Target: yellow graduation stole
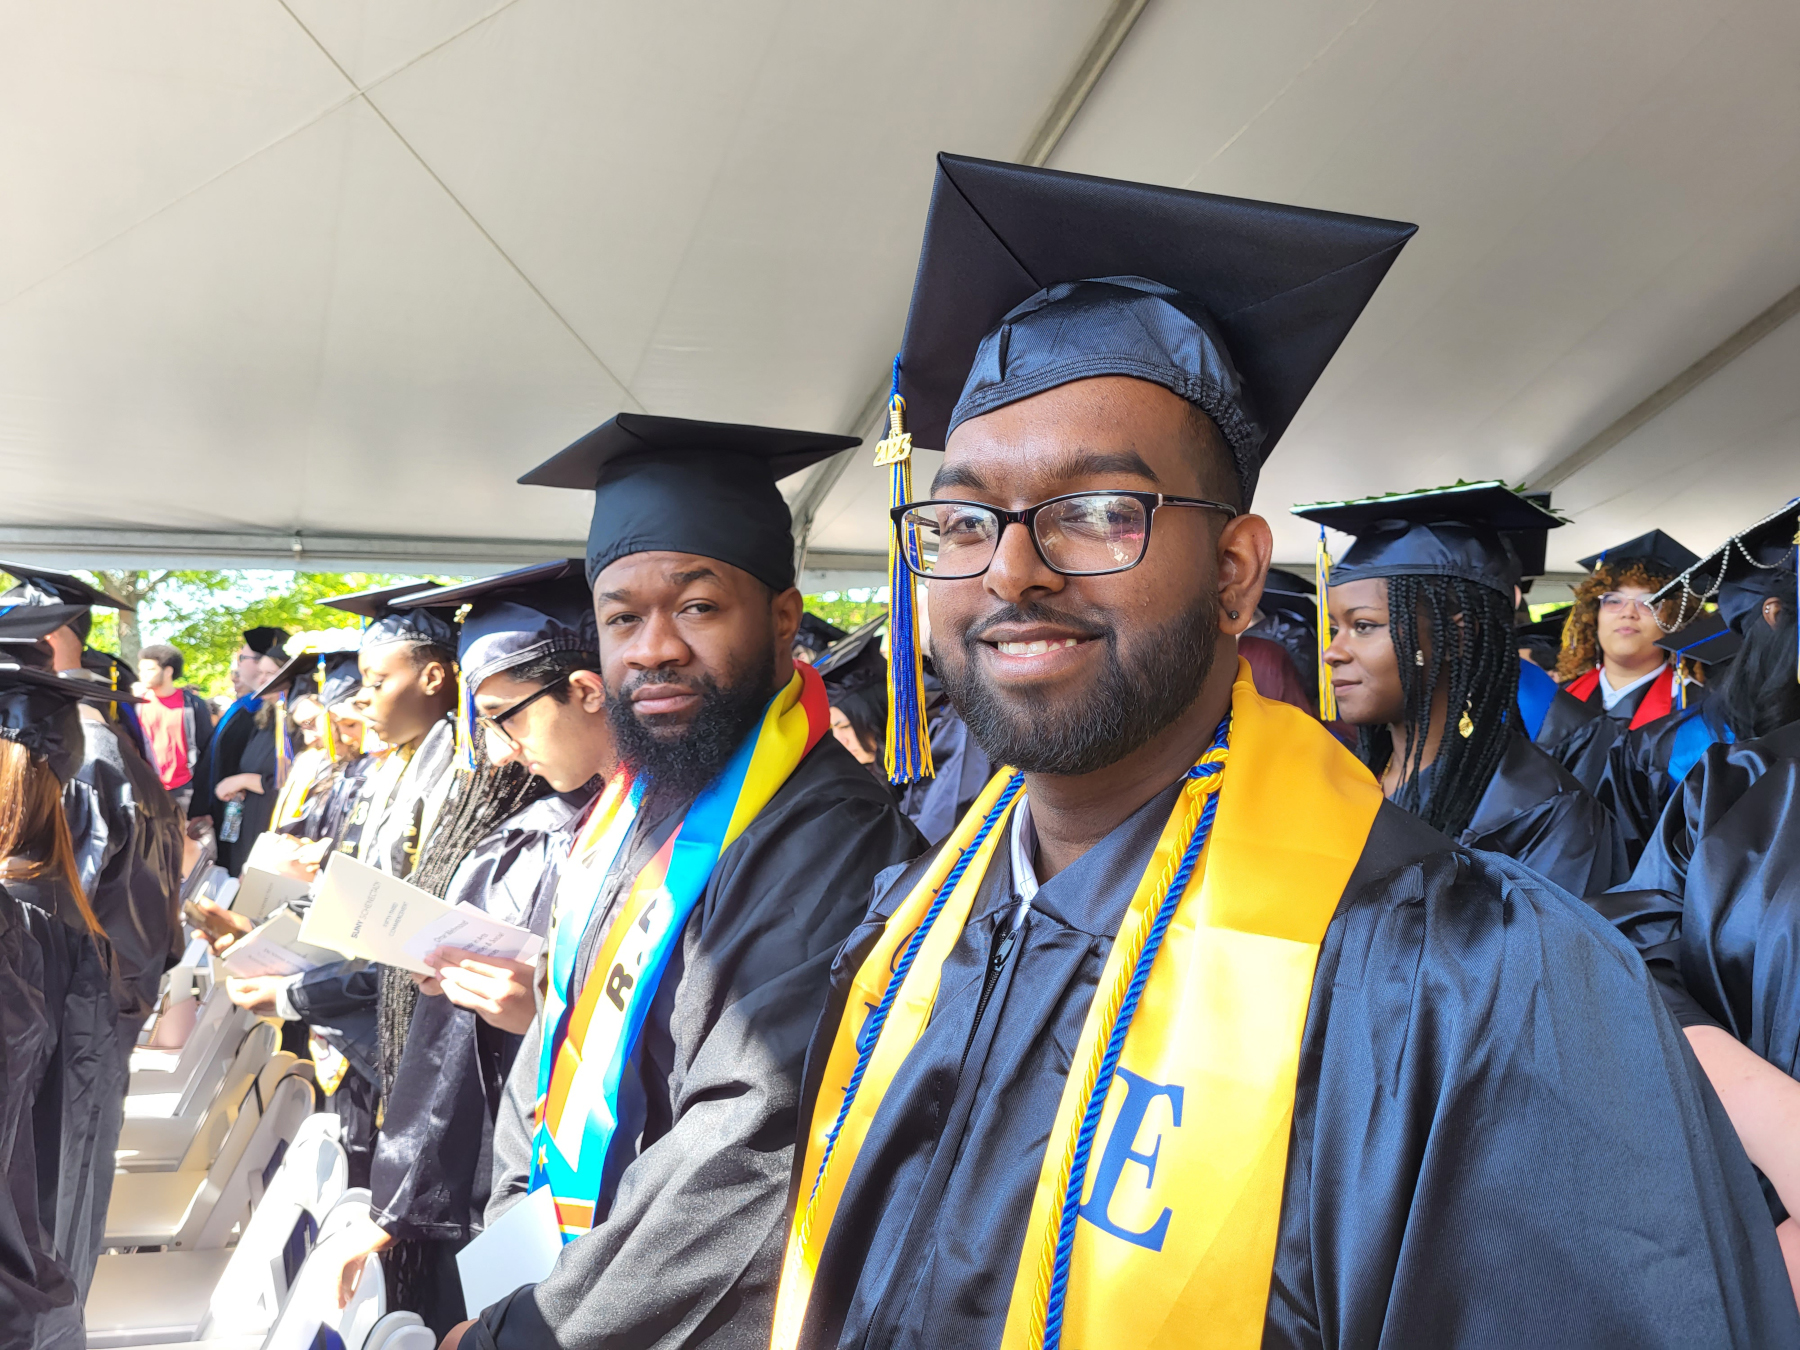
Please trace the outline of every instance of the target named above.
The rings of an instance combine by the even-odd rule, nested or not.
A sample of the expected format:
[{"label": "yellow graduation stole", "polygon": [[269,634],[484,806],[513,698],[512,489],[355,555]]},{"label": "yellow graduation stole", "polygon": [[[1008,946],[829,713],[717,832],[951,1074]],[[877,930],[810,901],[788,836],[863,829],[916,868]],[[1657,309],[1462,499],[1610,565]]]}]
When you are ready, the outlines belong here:
[{"label": "yellow graduation stole", "polygon": [[[1225,749],[1221,738],[1188,776],[1120,927],[1088,1013],[1049,1139],[1015,1276],[1002,1350],[1128,1350],[1159,1346],[1256,1347],[1261,1340],[1276,1243],[1301,1042],[1318,950],[1383,798],[1373,778],[1322,726],[1296,708],[1259,697],[1240,659]],[[782,1272],[771,1344],[778,1350],[796,1346],[820,1255],[848,1177],[890,1082],[929,1021],[943,962],[956,944],[1022,787],[1020,776],[1005,770],[991,782],[889,922],[855,977],[845,1009],[876,1009],[874,1043],[848,1014],[837,1029],[805,1142],[803,1182]]]}]

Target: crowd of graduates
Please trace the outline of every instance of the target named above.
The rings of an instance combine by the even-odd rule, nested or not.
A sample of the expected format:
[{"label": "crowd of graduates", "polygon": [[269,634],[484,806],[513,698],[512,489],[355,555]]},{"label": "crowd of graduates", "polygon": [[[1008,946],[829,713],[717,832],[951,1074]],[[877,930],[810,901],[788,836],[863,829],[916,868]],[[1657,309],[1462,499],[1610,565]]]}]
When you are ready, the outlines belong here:
[{"label": "crowd of graduates", "polygon": [[[416,1311],[448,1347],[1778,1346],[1800,1344],[1800,870],[1790,864],[1800,783],[1800,503],[1783,503],[1701,557],[1658,528],[1588,559],[1570,605],[1534,618],[1528,605],[1559,515],[1547,499],[1491,481],[1294,508],[1322,532],[1317,576],[1270,568],[1271,531],[1250,509],[1261,466],[1412,227],[943,157],[880,457],[893,476],[891,609],[852,633],[804,613],[780,479],[857,444],[842,436],[622,413],[520,480],[594,494],[587,554],[450,586],[421,582],[329,601],[364,620],[338,642],[246,631],[237,685],[179,804],[152,769],[121,662],[84,646],[99,593],[72,576],[19,563],[0,607],[1,1316],[8,1345],[80,1344],[82,1300],[98,1259],[131,1057],[170,965],[195,936],[221,961],[256,925],[181,885],[208,858],[315,884],[340,853],[544,939],[534,962],[440,947],[423,975],[352,959],[223,983],[233,1004],[280,1024],[340,1127],[369,1212],[328,1244],[346,1301],[378,1252],[391,1306]],[[531,1225],[559,1254],[485,1307],[468,1300],[457,1257],[490,1238],[523,1249]],[[932,485],[910,483],[911,438],[948,451]]]}]

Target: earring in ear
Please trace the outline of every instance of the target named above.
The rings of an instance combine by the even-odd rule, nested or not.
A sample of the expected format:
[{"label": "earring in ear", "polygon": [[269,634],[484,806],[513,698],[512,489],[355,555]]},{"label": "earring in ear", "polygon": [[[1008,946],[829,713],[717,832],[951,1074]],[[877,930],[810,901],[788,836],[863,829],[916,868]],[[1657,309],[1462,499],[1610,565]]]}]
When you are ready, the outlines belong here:
[{"label": "earring in ear", "polygon": [[1470,709],[1472,705],[1472,697],[1461,715],[1458,726],[1459,735],[1464,739],[1468,739],[1473,733],[1475,725],[1470,714]]},{"label": "earring in ear", "polygon": [[1232,620],[1236,620],[1239,616],[1239,612],[1236,610],[1228,610],[1228,617]]}]

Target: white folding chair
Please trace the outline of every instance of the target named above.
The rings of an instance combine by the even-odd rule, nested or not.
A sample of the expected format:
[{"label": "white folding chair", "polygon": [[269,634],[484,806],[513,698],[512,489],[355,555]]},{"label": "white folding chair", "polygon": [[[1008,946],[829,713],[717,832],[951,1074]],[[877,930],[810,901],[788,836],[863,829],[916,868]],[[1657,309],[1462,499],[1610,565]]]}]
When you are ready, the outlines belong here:
[{"label": "white folding chair", "polygon": [[[284,1052],[269,1060],[232,1108],[222,1138],[205,1163],[173,1171],[116,1174],[103,1238],[107,1247],[223,1248],[233,1229],[247,1217],[251,1203],[250,1172],[272,1171],[271,1161],[314,1107],[310,1068]],[[228,1103],[213,1116],[223,1121]]]},{"label": "white folding chair", "polygon": [[257,1346],[275,1319],[326,1218],[345,1194],[348,1160],[338,1137],[340,1121],[332,1114],[308,1115],[296,1130],[235,1247],[229,1250],[145,1252],[102,1256],[86,1306],[87,1344],[95,1349],[248,1338]]},{"label": "white folding chair", "polygon": [[208,1071],[189,1096],[189,1109],[168,1117],[133,1116],[130,1112],[130,1097],[117,1148],[117,1169],[126,1172],[204,1170],[211,1162],[235,1118],[236,1106],[274,1055],[280,1036],[273,1025],[258,1021],[235,1047],[235,1051],[222,1067]]},{"label": "white folding chair", "polygon": [[[219,1052],[222,1041],[234,1024],[240,1036],[250,1026],[250,1015],[232,1006],[223,985],[215,984],[202,999],[193,1028],[176,1052],[140,1046],[132,1051],[128,1101],[132,1114],[175,1114],[182,1094]],[[227,1059],[236,1046],[234,1042],[223,1049]]]},{"label": "white folding chair", "polygon": [[423,1327],[417,1313],[386,1312],[385,1281],[379,1255],[370,1255],[355,1293],[345,1308],[337,1308],[337,1278],[341,1263],[329,1258],[331,1238],[355,1217],[358,1205],[366,1214],[367,1194],[362,1190],[360,1202],[351,1202],[357,1191],[349,1192],[332,1214],[294,1284],[293,1290],[264,1343],[263,1350],[309,1350],[319,1342],[321,1330],[336,1335],[346,1350],[371,1350],[379,1344],[390,1350],[415,1350],[410,1338],[396,1343],[395,1335],[410,1326]]}]

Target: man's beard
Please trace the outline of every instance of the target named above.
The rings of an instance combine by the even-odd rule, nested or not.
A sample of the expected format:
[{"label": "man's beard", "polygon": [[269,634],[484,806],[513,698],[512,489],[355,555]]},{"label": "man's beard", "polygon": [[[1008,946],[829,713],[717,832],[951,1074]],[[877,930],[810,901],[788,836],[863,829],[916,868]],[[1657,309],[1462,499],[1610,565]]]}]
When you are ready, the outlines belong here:
[{"label": "man's beard", "polygon": [[977,632],[999,623],[1047,623],[1087,634],[1094,625],[1041,604],[1011,606],[972,625],[962,638],[959,661],[936,661],[938,675],[974,738],[992,762],[1036,774],[1077,775],[1093,772],[1125,758],[1175,722],[1195,700],[1214,660],[1218,621],[1217,598],[1207,593],[1161,629],[1145,637],[1127,659],[1121,654],[1116,630],[1104,629],[1092,637],[1105,643],[1104,664],[1098,680],[1074,699],[1060,702],[1010,699],[995,688],[980,667]]},{"label": "man's beard", "polygon": [[[729,683],[722,684],[710,677],[681,677],[672,672],[649,671],[628,680],[617,690],[608,689],[608,717],[619,758],[647,779],[647,804],[653,808],[689,802],[717,777],[762,716],[770,697],[769,660],[730,673]],[[642,718],[635,712],[631,696],[642,687],[679,682],[693,689],[701,700],[690,721],[681,726],[672,713]]]}]

